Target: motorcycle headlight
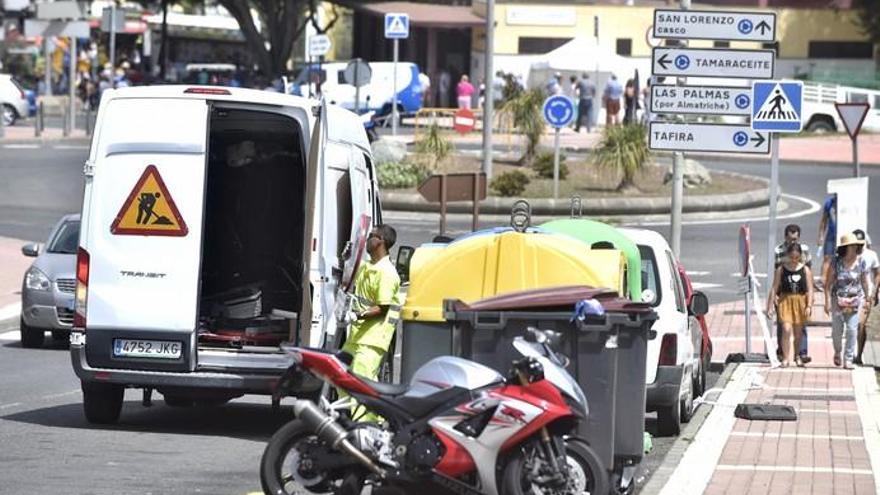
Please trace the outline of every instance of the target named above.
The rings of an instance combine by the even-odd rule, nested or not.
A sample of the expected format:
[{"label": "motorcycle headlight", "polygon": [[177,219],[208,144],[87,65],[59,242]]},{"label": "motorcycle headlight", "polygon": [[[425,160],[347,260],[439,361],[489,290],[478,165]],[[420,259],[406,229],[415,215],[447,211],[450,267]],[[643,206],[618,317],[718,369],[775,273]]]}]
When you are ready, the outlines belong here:
[{"label": "motorcycle headlight", "polygon": [[30,268],[26,274],[25,283],[26,288],[30,290],[45,291],[51,290],[51,280],[42,272],[36,268]]}]

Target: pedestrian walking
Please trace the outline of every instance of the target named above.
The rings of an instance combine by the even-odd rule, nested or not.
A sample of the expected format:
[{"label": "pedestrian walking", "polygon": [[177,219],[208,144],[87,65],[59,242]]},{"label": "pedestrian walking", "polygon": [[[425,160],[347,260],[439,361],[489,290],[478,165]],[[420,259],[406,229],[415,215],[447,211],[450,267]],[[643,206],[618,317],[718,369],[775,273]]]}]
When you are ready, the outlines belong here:
[{"label": "pedestrian walking", "polygon": [[623,123],[626,125],[636,122],[637,118],[637,112],[640,107],[639,104],[639,96],[636,91],[634,79],[629,79],[625,85],[624,94],[624,116]]},{"label": "pedestrian walking", "polygon": [[836,250],[837,232],[837,199],[836,194],[832,194],[824,201],[822,209],[822,215],[819,226],[819,236],[818,241],[819,251],[817,256],[823,259],[821,277],[822,282],[827,278],[831,262]]},{"label": "pedestrian walking", "polygon": [[[367,240],[367,249],[370,259],[363,261],[354,281],[355,285],[353,311],[356,316],[348,331],[346,341],[341,349],[354,357],[350,369],[358,375],[376,381],[381,364],[387,353],[398,322],[401,302],[399,294],[400,278],[388,255],[396,240],[396,231],[388,225],[377,225],[370,233]],[[353,417],[362,421],[378,421],[377,417],[359,407],[354,412]]]},{"label": "pedestrian walking", "polygon": [[456,88],[458,108],[463,108],[470,109],[473,95],[475,91],[474,86],[469,81],[469,77],[466,75],[462,75],[459,83]]},{"label": "pedestrian walking", "polygon": [[854,234],[848,233],[841,237],[837,247],[836,254],[831,262],[825,282],[825,312],[832,316],[832,335],[834,350],[834,364],[839,367],[842,363],[845,369],[852,369],[855,355],[858,328],[862,312],[866,303],[866,295],[870,292],[869,273],[865,260],[860,256],[865,242],[858,240]]},{"label": "pedestrian walking", "polygon": [[442,70],[438,79],[438,88],[437,103],[438,107],[445,108],[449,107],[449,100],[451,85],[451,76],[449,70]]},{"label": "pedestrian walking", "polygon": [[583,125],[587,128],[587,133],[591,133],[592,123],[593,102],[596,95],[596,86],[590,79],[588,73],[583,73],[582,77],[576,84],[576,93],[578,100],[578,117],[575,128],[575,132],[579,132],[581,126]]},{"label": "pedestrian walking", "polygon": [[865,246],[861,255],[865,262],[869,273],[869,277],[870,289],[867,295],[865,303],[865,309],[862,314],[858,330],[856,358],[854,360],[854,364],[863,365],[862,357],[864,348],[866,343],[867,331],[866,324],[873,308],[878,302],[878,287],[880,287],[880,260],[877,253],[871,248],[872,244],[869,236],[862,229],[858,229],[853,232],[857,239],[865,242]]},{"label": "pedestrian walking", "polygon": [[787,367],[791,365],[793,360],[800,368],[805,364],[801,358],[796,352],[800,347],[804,327],[811,315],[812,310],[813,290],[812,273],[809,267],[803,262],[801,246],[797,243],[787,244],[785,261],[776,269],[771,290],[767,304],[767,313],[772,314],[775,308],[778,308],[777,320],[782,324],[783,332],[780,344],[782,348],[782,366]]},{"label": "pedestrian walking", "polygon": [[[801,230],[800,226],[796,224],[790,224],[785,227],[784,234],[784,241],[775,248],[775,268],[777,269],[783,265],[788,259],[787,251],[791,245],[800,246],[801,256],[801,262],[806,266],[812,270],[812,259],[809,245],[805,243],[800,242]],[[808,354],[808,333],[805,325],[801,331],[800,344],[797,348],[799,357],[804,364],[811,362],[811,359]],[[777,319],[777,356],[781,361],[783,354],[782,344],[783,340],[783,326],[781,320]]]},{"label": "pedestrian walking", "polygon": [[618,115],[620,111],[620,100],[623,94],[623,88],[617,79],[616,75],[612,74],[603,92],[603,102],[606,112],[606,126],[617,125],[620,123]]},{"label": "pedestrian walking", "polygon": [[546,92],[548,96],[553,96],[557,95],[562,94],[563,90],[562,85],[562,76],[560,72],[556,72],[550,79],[547,83],[545,87]]}]

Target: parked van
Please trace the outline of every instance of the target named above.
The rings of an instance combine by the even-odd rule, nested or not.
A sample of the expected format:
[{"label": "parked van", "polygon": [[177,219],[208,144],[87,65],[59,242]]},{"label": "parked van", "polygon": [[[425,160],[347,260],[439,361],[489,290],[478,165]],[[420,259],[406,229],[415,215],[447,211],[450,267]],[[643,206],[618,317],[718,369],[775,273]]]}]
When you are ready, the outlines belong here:
[{"label": "parked van", "polygon": [[336,329],[335,304],[343,299],[363,255],[369,229],[380,220],[378,193],[369,144],[359,118],[341,108],[294,96],[243,89],[209,87],[157,86],[112,90],[104,93],[85,170],[85,189],[76,272],[76,298],[70,349],[73,367],[82,384],[85,414],[91,423],[112,423],[118,419],[125,388],[157,389],[169,405],[224,402],[247,393],[270,393],[280,374],[289,366],[289,355],[279,349],[282,341],[320,348],[330,341]]},{"label": "parked van", "polygon": [[[314,82],[321,78],[321,95],[332,103],[350,110],[355,109],[355,87],[345,82],[344,73],[348,63],[337,63],[313,64],[303,67],[288,88],[288,93],[296,95],[309,96],[310,88],[315,91]],[[375,111],[379,115],[390,114],[393,91],[394,64],[390,62],[369,62],[372,73],[370,83],[360,88],[360,111]],[[397,68],[398,111],[403,115],[413,114],[421,108],[423,95],[427,88],[423,88],[419,79],[419,68],[415,63],[399,62]]]}]

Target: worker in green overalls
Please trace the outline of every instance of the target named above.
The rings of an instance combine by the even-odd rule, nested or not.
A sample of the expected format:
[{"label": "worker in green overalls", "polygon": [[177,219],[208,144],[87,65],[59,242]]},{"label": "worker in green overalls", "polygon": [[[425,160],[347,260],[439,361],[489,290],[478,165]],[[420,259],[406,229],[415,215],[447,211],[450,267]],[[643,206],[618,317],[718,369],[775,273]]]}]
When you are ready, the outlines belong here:
[{"label": "worker in green overalls", "polygon": [[[355,277],[353,310],[357,318],[351,324],[342,350],[354,356],[351,368],[354,373],[375,381],[383,359],[387,353],[399,319],[400,307],[399,293],[400,279],[388,253],[396,241],[396,231],[388,225],[377,225],[369,234],[366,248],[371,260],[363,261]],[[355,410],[353,417],[362,421],[378,421],[378,416]]]}]

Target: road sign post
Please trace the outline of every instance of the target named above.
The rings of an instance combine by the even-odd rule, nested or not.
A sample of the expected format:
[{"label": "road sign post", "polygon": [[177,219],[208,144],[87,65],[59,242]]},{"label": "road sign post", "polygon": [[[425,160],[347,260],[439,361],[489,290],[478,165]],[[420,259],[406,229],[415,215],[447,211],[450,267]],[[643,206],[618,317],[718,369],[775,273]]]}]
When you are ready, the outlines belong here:
[{"label": "road sign post", "polygon": [[857,138],[865,118],[870,108],[870,104],[866,103],[835,103],[836,109],[852,141],[853,159],[853,174],[856,178],[860,177],[860,165],[858,155],[858,143]]},{"label": "road sign post", "polygon": [[355,113],[359,113],[360,109],[360,88],[370,83],[372,75],[372,70],[369,65],[360,58],[358,58],[348,63],[343,73],[343,77],[346,83],[353,85],[355,88]]},{"label": "road sign post", "polygon": [[546,122],[551,126],[555,128],[554,145],[553,193],[554,199],[558,198],[559,180],[560,138],[560,129],[570,124],[575,116],[575,109],[573,101],[565,95],[555,95],[546,99],[542,109],[542,113]]},{"label": "road sign post", "polygon": [[453,129],[460,134],[466,134],[470,132],[474,129],[476,121],[474,113],[469,109],[463,108],[456,111],[453,117]]},{"label": "road sign post", "polygon": [[751,243],[750,228],[746,223],[740,227],[739,240],[739,251],[741,270],[744,282],[743,290],[745,297],[745,334],[746,338],[745,345],[745,349],[746,355],[751,354],[751,294],[752,290],[751,255]]},{"label": "road sign post", "polygon": [[405,13],[386,13],[384,21],[385,31],[385,39],[393,39],[393,89],[391,106],[392,130],[392,135],[397,136],[398,118],[398,73],[399,47],[399,40],[409,38],[409,15]]},{"label": "road sign post", "polygon": [[472,213],[472,230],[477,230],[479,222],[479,202],[485,199],[487,195],[487,179],[484,173],[477,172],[473,173],[436,174],[431,176],[418,186],[418,191],[426,201],[433,203],[440,202],[440,230],[439,235],[445,235],[447,228],[447,201],[469,201],[473,202]]},{"label": "road sign post", "polygon": [[665,76],[760,79],[768,79],[773,77],[775,64],[775,52],[770,50],[706,49],[702,48],[659,47],[652,49],[652,66],[654,75]]}]

